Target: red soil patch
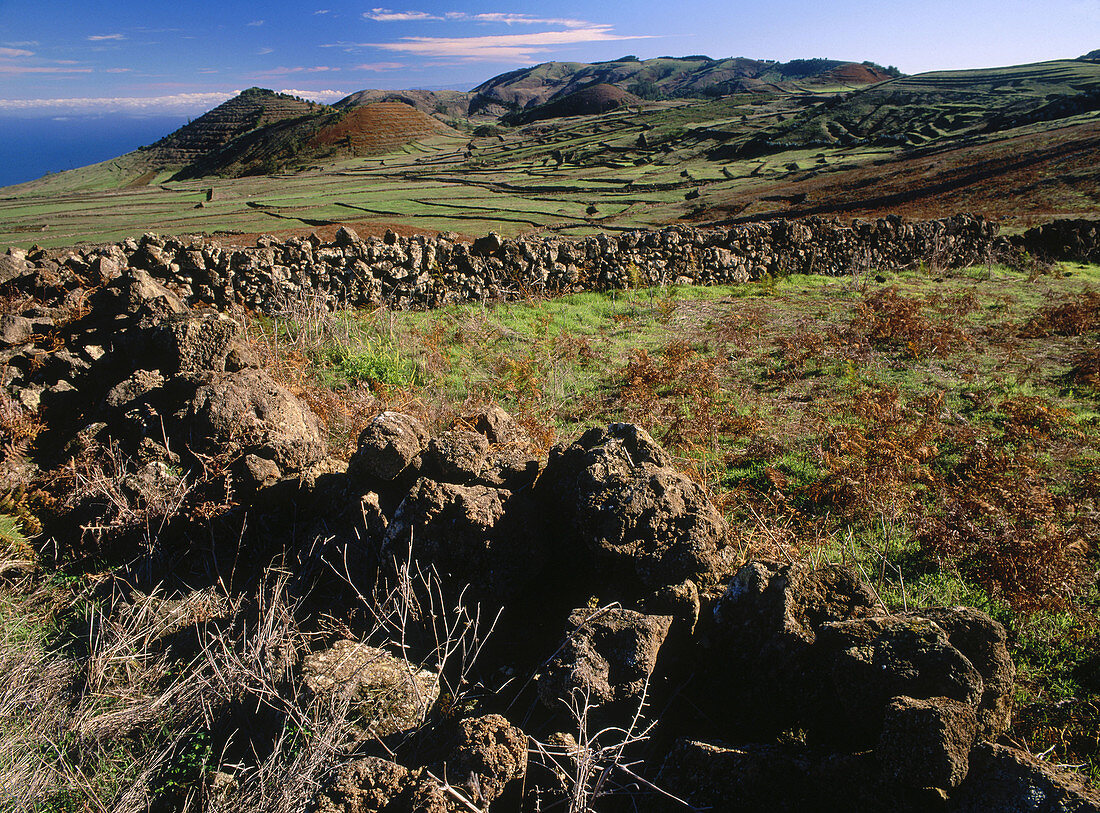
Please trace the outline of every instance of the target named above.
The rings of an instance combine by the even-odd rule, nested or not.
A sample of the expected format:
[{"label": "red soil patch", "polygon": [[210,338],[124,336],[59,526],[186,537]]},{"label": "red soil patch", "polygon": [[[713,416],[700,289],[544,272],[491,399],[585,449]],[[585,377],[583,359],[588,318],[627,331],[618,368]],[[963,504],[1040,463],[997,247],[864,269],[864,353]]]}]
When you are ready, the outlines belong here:
[{"label": "red soil patch", "polygon": [[311,139],[310,146],[315,148],[332,147],[345,148],[353,155],[365,155],[385,153],[422,138],[449,132],[449,128],[427,115],[408,105],[398,102],[379,102],[352,108],[336,123],[322,129]]},{"label": "red soil patch", "polygon": [[846,84],[870,84],[888,80],[892,77],[872,67],[856,63],[847,63],[828,72],[825,76],[838,82]]}]

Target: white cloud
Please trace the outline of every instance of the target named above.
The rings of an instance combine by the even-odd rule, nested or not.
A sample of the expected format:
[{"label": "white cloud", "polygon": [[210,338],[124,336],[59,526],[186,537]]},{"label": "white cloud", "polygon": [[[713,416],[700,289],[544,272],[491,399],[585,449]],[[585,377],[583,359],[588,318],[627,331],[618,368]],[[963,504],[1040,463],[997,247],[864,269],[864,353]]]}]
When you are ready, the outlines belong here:
[{"label": "white cloud", "polygon": [[649,38],[643,35],[628,36],[615,34],[610,25],[593,25],[586,28],[577,28],[560,31],[550,31],[527,34],[493,35],[474,37],[405,37],[395,42],[358,44],[362,46],[433,57],[459,57],[470,60],[499,61],[528,61],[535,55],[553,50],[553,46],[561,46],[592,42],[605,42]]},{"label": "white cloud", "polygon": [[534,24],[559,25],[568,28],[581,28],[593,25],[589,22],[581,20],[568,18],[540,18],[525,14],[500,12],[469,14],[462,12],[450,12],[446,16],[451,20],[485,23],[500,23],[508,25],[519,24]]},{"label": "white cloud", "polygon": [[381,72],[401,69],[407,67],[404,63],[394,62],[377,62],[375,63],[369,63],[359,64],[349,69],[353,70],[371,72]]},{"label": "white cloud", "polygon": [[349,95],[348,92],[328,89],[322,90],[283,89],[277,92],[288,95],[297,96],[311,100],[326,103],[339,100]]},{"label": "white cloud", "polygon": [[316,15],[323,15],[331,13],[331,9],[320,9],[315,11],[313,14]]},{"label": "white cloud", "polygon": [[434,15],[429,13],[420,11],[414,11],[398,12],[383,8],[375,8],[368,12],[364,12],[362,16],[372,21],[387,22],[422,21],[427,20],[442,20],[446,18]]},{"label": "white cloud", "polygon": [[120,33],[111,33],[113,34],[97,35],[91,35],[85,38],[89,41],[117,41],[126,39],[125,35]]},{"label": "white cloud", "polygon": [[34,52],[27,50],[17,48],[5,47],[0,47],[0,57],[7,58],[11,58],[27,56],[33,56]]},{"label": "white cloud", "polygon": [[257,55],[265,55],[273,53],[275,49],[268,47],[264,47],[257,50]]},{"label": "white cloud", "polygon": [[77,114],[100,113],[133,113],[164,114],[201,112],[218,105],[234,95],[239,91],[223,91],[225,92],[186,93],[149,97],[122,97],[23,99],[0,99],[0,113],[64,112]]},{"label": "white cloud", "polygon": [[265,20],[261,19],[259,20],[255,20],[248,23],[247,22],[247,26],[252,27],[258,27],[264,25]]}]

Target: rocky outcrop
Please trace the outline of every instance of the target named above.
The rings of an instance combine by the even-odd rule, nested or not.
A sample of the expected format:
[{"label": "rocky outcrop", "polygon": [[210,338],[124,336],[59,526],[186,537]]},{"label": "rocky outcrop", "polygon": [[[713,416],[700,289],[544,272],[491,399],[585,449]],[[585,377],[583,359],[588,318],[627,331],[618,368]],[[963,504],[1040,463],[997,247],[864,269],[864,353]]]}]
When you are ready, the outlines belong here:
[{"label": "rocky outcrop", "polygon": [[884,715],[882,731],[874,753],[886,776],[892,781],[914,788],[954,788],[962,782],[969,770],[969,755],[977,734],[977,722],[973,706],[947,698],[931,698],[923,701],[899,695],[890,702]]},{"label": "rocky outcrop", "polygon": [[273,461],[283,471],[299,471],[325,457],[326,449],[319,419],[295,397],[274,381],[265,370],[246,369],[236,372],[216,375],[212,381],[199,387],[188,406],[187,423],[191,440],[198,447],[250,454]]},{"label": "rocky outcrop", "polygon": [[713,581],[724,571],[728,529],[723,518],[699,485],[674,469],[668,456],[642,428],[629,424],[616,424],[590,430],[574,443],[553,448],[540,482],[540,494],[548,516],[554,519],[563,543],[594,571],[598,571],[605,582],[620,582],[626,592],[654,590],[688,580]]}]

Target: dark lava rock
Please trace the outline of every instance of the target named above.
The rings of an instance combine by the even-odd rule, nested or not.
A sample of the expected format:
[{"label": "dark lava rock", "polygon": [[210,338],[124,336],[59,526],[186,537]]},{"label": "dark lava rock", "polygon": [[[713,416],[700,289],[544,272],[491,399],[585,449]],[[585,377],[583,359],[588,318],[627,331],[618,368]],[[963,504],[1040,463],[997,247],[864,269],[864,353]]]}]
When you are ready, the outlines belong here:
[{"label": "dark lava rock", "polygon": [[424,454],[425,472],[447,482],[466,483],[479,475],[485,466],[490,442],[480,433],[461,430],[449,430],[431,439]]},{"label": "dark lava rock", "polygon": [[520,594],[540,572],[546,560],[546,540],[537,522],[532,522],[535,506],[527,495],[481,485],[456,485],[421,478],[398,507],[386,531],[384,548],[398,560],[404,560],[411,549],[413,560],[436,569],[452,589],[461,590],[468,585],[479,595],[500,603]]},{"label": "dark lava rock", "polygon": [[573,611],[569,618],[570,631],[566,641],[545,669],[539,680],[539,691],[542,702],[551,709],[561,711],[581,696],[595,708],[620,701],[639,702],[656,664],[659,650],[668,633],[672,620],[671,616],[652,616],[626,609],[616,608],[597,610],[584,608]]},{"label": "dark lava rock", "polygon": [[1041,761],[1021,750],[1001,745],[983,743],[976,746],[970,754],[970,769],[966,779],[953,796],[948,810],[952,813],[1073,813],[1100,813],[1100,792],[1082,782],[1073,775]]},{"label": "dark lava rock", "polygon": [[857,742],[874,743],[881,733],[884,712],[891,698],[902,695],[918,699],[945,697],[976,707],[981,699],[984,687],[981,675],[969,660],[952,645],[943,629],[931,621],[913,616],[885,616],[827,623],[819,629],[819,643],[831,659],[833,684],[842,714],[837,723],[839,732]]},{"label": "dark lava rock", "polygon": [[[589,430],[576,443],[552,448],[549,461],[538,482],[548,516],[557,521],[567,543],[600,572],[605,581],[618,577],[636,590],[656,589],[664,585],[681,583],[686,579],[713,581],[725,567],[721,554],[726,545],[728,529],[720,513],[699,485],[674,469],[671,459],[642,428],[629,424],[614,424]],[[584,559],[571,563],[575,568]]]},{"label": "dark lava rock", "polygon": [[896,697],[888,704],[884,716],[882,730],[875,754],[887,777],[901,784],[913,787],[954,788],[962,782],[969,768],[969,754],[977,733],[977,722],[974,707],[948,698],[932,698],[921,700],[905,697]]},{"label": "dark lava rock", "polygon": [[401,413],[387,411],[379,414],[370,422],[360,435],[357,450],[349,463],[349,477],[369,483],[377,482],[386,483],[394,480],[419,459],[429,440],[429,432],[418,419]]},{"label": "dark lava rock", "polygon": [[982,676],[984,687],[982,697],[977,709],[978,739],[993,740],[1007,729],[1011,721],[1013,688],[1016,670],[1008,650],[1006,629],[981,611],[969,607],[955,606],[953,607],[924,609],[906,614],[925,618],[937,624],[947,633],[949,642],[969,660]]},{"label": "dark lava rock", "polygon": [[313,412],[284,388],[275,382],[265,370],[246,369],[235,372],[218,374],[208,383],[199,388],[188,406],[187,423],[190,429],[191,442],[200,447],[225,451],[234,449],[255,454],[273,461],[285,472],[301,470],[324,457],[326,450],[320,421]]},{"label": "dark lava rock", "polygon": [[474,803],[484,808],[502,795],[510,783],[522,780],[526,773],[528,756],[527,735],[498,713],[484,716],[462,720],[459,724],[455,743],[445,762],[448,780],[463,787]]}]

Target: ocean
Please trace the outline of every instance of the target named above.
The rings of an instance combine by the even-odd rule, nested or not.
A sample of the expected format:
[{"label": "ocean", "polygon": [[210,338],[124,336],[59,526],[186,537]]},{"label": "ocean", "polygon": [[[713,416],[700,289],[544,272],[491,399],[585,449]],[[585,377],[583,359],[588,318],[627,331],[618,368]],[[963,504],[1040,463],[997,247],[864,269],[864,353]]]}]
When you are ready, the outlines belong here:
[{"label": "ocean", "polygon": [[32,180],[47,174],[87,165],[115,157],[156,141],[188,122],[187,116],[136,117],[113,114],[101,116],[0,117],[0,187]]}]

